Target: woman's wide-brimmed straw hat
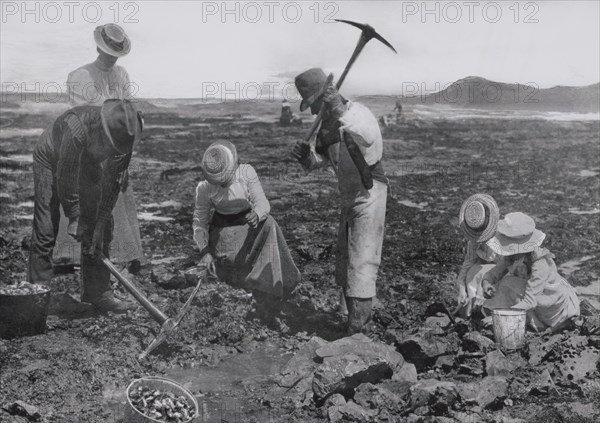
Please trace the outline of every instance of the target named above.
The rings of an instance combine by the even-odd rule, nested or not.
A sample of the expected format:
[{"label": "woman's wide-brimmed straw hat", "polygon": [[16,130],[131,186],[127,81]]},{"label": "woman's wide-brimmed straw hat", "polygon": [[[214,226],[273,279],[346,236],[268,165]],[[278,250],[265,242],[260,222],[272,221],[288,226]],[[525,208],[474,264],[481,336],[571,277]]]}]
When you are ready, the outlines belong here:
[{"label": "woman's wide-brimmed straw hat", "polygon": [[295,85],[303,100],[300,105],[300,111],[303,111],[309,107],[321,97],[327,88],[327,82],[328,78],[325,73],[321,68],[312,68],[295,77]]},{"label": "woman's wide-brimmed straw hat", "polygon": [[230,141],[219,141],[210,145],[204,153],[202,161],[202,167],[205,178],[210,183],[216,185],[225,185],[230,183],[233,179],[238,166],[238,157],[236,148]]},{"label": "woman's wide-brimmed straw hat", "polygon": [[499,209],[495,201],[490,195],[479,193],[470,197],[462,204],[459,215],[459,224],[463,233],[468,240],[476,242],[485,242],[494,236],[499,219]]},{"label": "woman's wide-brimmed straw hat", "polygon": [[118,25],[110,23],[96,27],[94,34],[94,39],[97,45],[101,50],[110,55],[116,57],[122,57],[129,53],[131,48],[131,43],[129,38],[123,29]]},{"label": "woman's wide-brimmed straw hat", "polygon": [[487,242],[488,247],[498,254],[504,256],[508,256],[532,252],[542,244],[545,238],[545,234],[541,231],[536,229],[534,220],[529,216],[521,212],[508,213],[503,220],[499,221],[496,235]]}]

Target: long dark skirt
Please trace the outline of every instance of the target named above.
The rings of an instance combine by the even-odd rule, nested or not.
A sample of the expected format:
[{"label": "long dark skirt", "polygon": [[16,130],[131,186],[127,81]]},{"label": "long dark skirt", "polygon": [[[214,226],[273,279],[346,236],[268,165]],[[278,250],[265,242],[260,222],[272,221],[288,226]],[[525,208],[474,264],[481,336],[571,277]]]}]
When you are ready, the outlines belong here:
[{"label": "long dark skirt", "polygon": [[239,224],[231,226],[219,227],[211,225],[209,240],[210,249],[216,260],[216,268],[218,277],[230,285],[248,290],[254,290],[280,298],[285,298],[291,293],[300,280],[300,273],[294,263],[280,227],[271,216],[267,215],[266,219],[259,224],[257,228],[252,228],[247,224]]}]

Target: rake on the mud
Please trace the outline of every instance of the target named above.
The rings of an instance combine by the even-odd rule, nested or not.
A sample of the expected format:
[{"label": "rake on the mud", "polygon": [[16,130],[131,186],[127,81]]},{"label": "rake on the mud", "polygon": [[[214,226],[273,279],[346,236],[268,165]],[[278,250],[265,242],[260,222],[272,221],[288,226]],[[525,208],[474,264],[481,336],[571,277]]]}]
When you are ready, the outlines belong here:
[{"label": "rake on the mud", "polygon": [[159,333],[145,351],[138,356],[138,359],[142,360],[175,332],[179,324],[191,306],[191,304],[198,292],[202,282],[205,278],[208,270],[204,269],[198,282],[192,293],[179,313],[175,318],[169,318],[159,309],[130,281],[122,275],[120,273],[110,260],[103,255],[99,255],[102,262],[119,282],[150,314],[161,326]]}]

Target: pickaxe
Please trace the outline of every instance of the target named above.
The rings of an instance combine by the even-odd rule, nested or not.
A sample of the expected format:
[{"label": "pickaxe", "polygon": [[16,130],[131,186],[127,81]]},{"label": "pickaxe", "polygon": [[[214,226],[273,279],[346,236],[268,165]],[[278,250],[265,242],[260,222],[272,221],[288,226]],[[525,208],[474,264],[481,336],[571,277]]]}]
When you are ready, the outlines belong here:
[{"label": "pickaxe", "polygon": [[140,360],[144,359],[148,354],[156,348],[170,336],[175,332],[179,324],[189,309],[193,300],[199,291],[200,286],[206,275],[206,270],[205,268],[195,288],[176,318],[169,318],[160,310],[130,281],[121,274],[108,258],[101,254],[99,258],[112,274],[123,286],[151,315],[161,326],[160,332],[152,342],[138,358]]},{"label": "pickaxe", "polygon": [[[395,53],[397,53],[392,45],[380,35],[376,32],[374,28],[367,24],[363,24],[347,20],[335,19],[336,21],[345,23],[357,27],[362,31],[354,51],[336,85],[336,89],[339,90],[345,79],[349,71],[367,43],[374,38],[380,41],[391,49]],[[312,136],[321,122],[325,108],[322,107],[314,121],[304,142],[305,143],[309,143]]]}]

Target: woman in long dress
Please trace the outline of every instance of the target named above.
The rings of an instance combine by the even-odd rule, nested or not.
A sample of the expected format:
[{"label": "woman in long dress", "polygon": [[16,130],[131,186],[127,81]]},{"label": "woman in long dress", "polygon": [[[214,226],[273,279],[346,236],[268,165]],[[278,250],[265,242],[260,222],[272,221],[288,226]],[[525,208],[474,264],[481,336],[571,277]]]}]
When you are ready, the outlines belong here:
[{"label": "woman in long dress", "polygon": [[213,143],[204,154],[202,162],[203,172],[206,180],[200,182],[196,189],[195,208],[193,222],[194,239],[200,249],[202,257],[201,263],[210,267],[214,264],[218,278],[233,286],[252,291],[254,298],[260,303],[270,303],[288,296],[300,280],[300,273],[294,263],[282,232],[275,220],[270,215],[270,206],[254,168],[248,164],[239,164],[235,146],[227,141]]}]

